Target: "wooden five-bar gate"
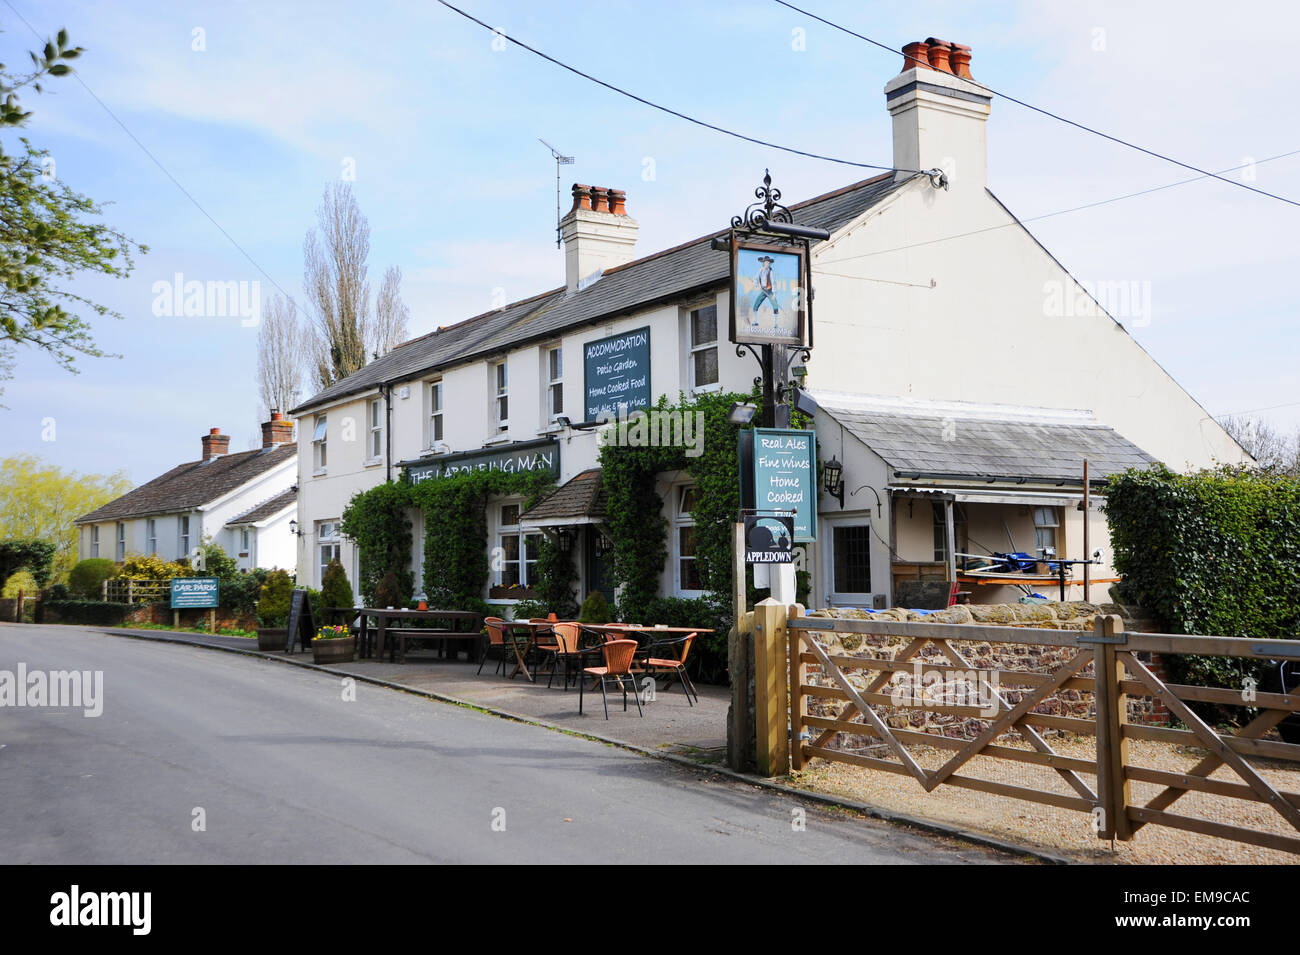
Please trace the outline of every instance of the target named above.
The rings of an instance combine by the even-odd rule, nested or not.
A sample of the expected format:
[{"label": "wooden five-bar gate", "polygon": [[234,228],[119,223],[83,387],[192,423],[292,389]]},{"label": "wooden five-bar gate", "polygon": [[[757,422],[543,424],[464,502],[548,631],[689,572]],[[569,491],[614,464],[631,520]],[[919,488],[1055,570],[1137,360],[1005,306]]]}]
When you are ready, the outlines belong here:
[{"label": "wooden five-bar gate", "polygon": [[[1282,660],[1300,658],[1300,642],[1125,632],[1118,616],[1098,616],[1092,632],[803,616],[799,608],[763,601],[743,624],[754,633],[757,762],[761,772],[776,776],[817,758],[905,776],[928,792],[947,785],[1089,813],[1099,838],[1127,840],[1148,823],[1295,853],[1300,852],[1300,794],[1278,789],[1251,764],[1251,760],[1300,761],[1300,746],[1261,737],[1300,707],[1300,695],[1168,683],[1150,663],[1150,654]],[[1266,804],[1284,821],[1279,831],[1224,823],[1170,811],[1182,796],[1194,792]],[[939,681],[979,672],[987,675],[987,696],[976,705],[933,700],[920,693],[900,694],[890,682],[899,671],[915,671],[919,665]],[[1056,790],[983,778],[968,771],[976,756],[1040,767],[1064,781]],[[1132,740],[1152,740],[1204,750],[1205,755],[1183,773],[1137,765],[1129,749]],[[1023,655],[1051,656],[1051,666],[1028,669],[974,667],[957,644],[1020,645]],[[822,640],[830,633],[899,638],[900,649],[887,659],[828,650]],[[890,716],[918,712],[961,718],[968,730],[960,739],[891,724]],[[1247,719],[1235,732],[1218,732],[1187,705],[1191,701],[1247,708]],[[1129,720],[1130,698],[1158,699],[1186,728],[1138,724]],[[1095,738],[1095,760],[1055,751],[1044,730]],[[909,749],[918,745],[952,753],[936,768],[925,769]],[[867,739],[865,754],[832,745],[839,734]],[[1161,787],[1153,798],[1136,801],[1131,790],[1135,781]],[[1048,712],[1062,697],[1070,696],[1075,716]],[[1209,778],[1223,765],[1232,770],[1235,779]],[[1080,717],[1078,702],[1090,693],[1093,702]],[[1008,745],[1014,732],[1029,748]]]}]

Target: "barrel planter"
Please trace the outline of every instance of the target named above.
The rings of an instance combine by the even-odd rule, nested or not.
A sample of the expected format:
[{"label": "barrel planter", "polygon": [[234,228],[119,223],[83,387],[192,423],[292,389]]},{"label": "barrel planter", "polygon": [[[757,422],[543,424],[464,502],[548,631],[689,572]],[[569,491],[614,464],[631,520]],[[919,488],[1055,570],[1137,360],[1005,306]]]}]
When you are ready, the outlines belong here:
[{"label": "barrel planter", "polygon": [[356,642],[356,636],[343,638],[323,639],[314,638],[312,642],[313,657],[316,664],[328,664],[352,662],[355,656]]},{"label": "barrel planter", "polygon": [[258,650],[264,652],[285,650],[287,646],[287,640],[288,632],[287,628],[257,628]]}]

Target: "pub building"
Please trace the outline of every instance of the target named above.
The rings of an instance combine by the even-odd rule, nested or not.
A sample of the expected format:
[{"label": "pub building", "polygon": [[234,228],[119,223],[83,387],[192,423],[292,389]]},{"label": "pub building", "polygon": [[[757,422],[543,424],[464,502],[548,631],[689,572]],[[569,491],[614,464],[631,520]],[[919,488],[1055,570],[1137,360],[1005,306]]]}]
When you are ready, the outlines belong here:
[{"label": "pub building", "polygon": [[[817,540],[805,548],[813,605],[884,607],[907,601],[929,582],[956,581],[969,554],[1008,552],[1081,558],[1087,520],[1096,581],[1112,577],[1106,525],[1096,491],[1083,511],[1085,458],[1095,483],[1114,471],[1160,459],[1177,470],[1246,460],[1244,452],[1159,365],[987,188],[985,125],[993,97],[940,57],[926,66],[911,62],[884,86],[897,169],[789,206],[794,222],[830,233],[811,244],[808,264],[815,301],[815,341],[806,365],[801,408],[811,416],[823,478],[816,483]],[[710,241],[727,230],[637,257],[637,225],[622,190],[574,184],[572,207],[559,223],[564,249],[564,285],[410,340],[298,406],[298,579],[316,587],[330,558],[340,558],[354,583],[359,576],[355,547],[340,534],[339,521],[352,495],[406,472],[414,481],[439,480],[465,469],[543,470],[559,489],[528,512],[520,498],[501,497],[489,507],[489,545],[508,555],[483,596],[509,617],[518,588],[530,585],[539,535],[564,533],[574,550],[579,600],[595,589],[612,594],[595,420],[703,391],[750,393],[757,366],[730,341],[731,260]],[[671,532],[660,594],[695,597],[693,486],[683,473],[663,473],[657,483]],[[737,314],[757,323],[772,321],[785,289],[770,281],[761,270],[738,276]],[[977,603],[1016,599],[1019,589],[968,579]],[[420,587],[424,533],[415,514],[413,568]],[[944,169],[944,177],[908,171]]]}]

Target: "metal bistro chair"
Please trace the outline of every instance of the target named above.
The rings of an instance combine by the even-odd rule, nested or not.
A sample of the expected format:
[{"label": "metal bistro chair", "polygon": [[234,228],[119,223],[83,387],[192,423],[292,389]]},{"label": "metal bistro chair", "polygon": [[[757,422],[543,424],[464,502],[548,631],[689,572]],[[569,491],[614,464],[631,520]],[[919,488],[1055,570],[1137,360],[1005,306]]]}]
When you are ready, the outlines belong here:
[{"label": "metal bistro chair", "polygon": [[512,654],[510,646],[507,642],[501,626],[504,622],[502,618],[489,616],[484,619],[484,625],[487,631],[488,643],[483,649],[477,674],[481,674],[483,666],[490,654],[496,653],[499,661],[496,673],[502,672],[506,661]]},{"label": "metal bistro chair", "polygon": [[624,680],[631,683],[633,696],[640,716],[644,716],[635,680],[631,673],[631,664],[638,645],[635,640],[616,640],[605,643],[600,649],[604,652],[605,666],[583,668],[579,679],[580,699],[579,713],[583,714],[583,694],[585,686],[585,675],[599,678],[601,687],[606,719],[609,719],[606,683],[612,681],[616,682],[622,691],[624,710],[627,711],[627,687]]},{"label": "metal bistro chair", "polygon": [[597,652],[595,647],[582,647],[583,628],[579,624],[571,622],[555,623],[552,628],[555,638],[555,644],[540,648],[551,655],[551,665],[548,677],[548,688],[552,687],[556,664],[563,662],[563,686],[566,693],[572,678],[576,678],[581,669],[581,662],[584,656]]},{"label": "metal bistro chair", "polygon": [[[644,663],[647,674],[653,676],[662,671],[666,671],[670,674],[669,681],[675,676],[681,683],[689,704],[693,706],[692,695],[698,703],[698,694],[686,670],[686,661],[695,640],[698,634],[693,632],[682,637],[654,642],[647,647],[647,658]],[[667,652],[670,648],[676,648],[673,655]]]}]

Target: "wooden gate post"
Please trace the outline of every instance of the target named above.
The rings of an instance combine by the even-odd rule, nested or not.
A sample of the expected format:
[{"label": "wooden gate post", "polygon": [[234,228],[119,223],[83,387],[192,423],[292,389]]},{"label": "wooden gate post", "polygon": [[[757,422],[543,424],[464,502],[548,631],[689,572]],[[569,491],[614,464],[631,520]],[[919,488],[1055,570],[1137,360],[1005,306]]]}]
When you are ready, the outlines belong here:
[{"label": "wooden gate post", "polygon": [[756,738],[756,763],[759,774],[768,777],[787,774],[790,766],[788,683],[788,670],[786,658],[786,639],[787,605],[768,597],[756,604],[754,622]]},{"label": "wooden gate post", "polygon": [[1123,665],[1118,659],[1118,647],[1123,643],[1122,619],[1114,615],[1097,615],[1094,619],[1094,632],[1089,643],[1093,645],[1096,694],[1097,776],[1098,798],[1104,814],[1097,835],[1103,839],[1129,840],[1133,835],[1126,811],[1131,803],[1131,788],[1124,769],[1128,762],[1128,741],[1122,733],[1127,719],[1127,698],[1120,685],[1124,677]]},{"label": "wooden gate post", "polygon": [[[806,680],[806,665],[800,659],[802,648],[801,632],[787,628],[789,650],[789,680],[787,690],[789,701],[790,764],[793,771],[801,771],[803,766],[801,731],[804,725],[804,719],[808,714],[808,700],[799,690]],[[797,619],[804,616],[801,605],[794,605],[789,619]]]}]

